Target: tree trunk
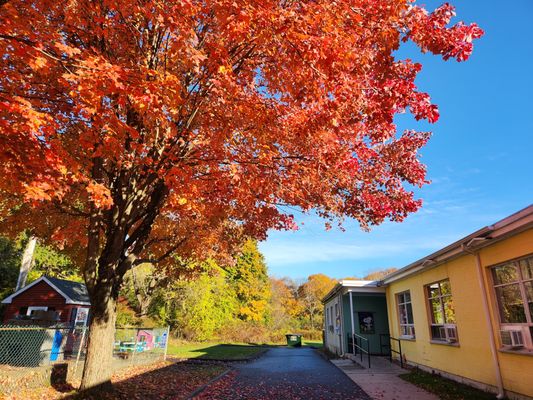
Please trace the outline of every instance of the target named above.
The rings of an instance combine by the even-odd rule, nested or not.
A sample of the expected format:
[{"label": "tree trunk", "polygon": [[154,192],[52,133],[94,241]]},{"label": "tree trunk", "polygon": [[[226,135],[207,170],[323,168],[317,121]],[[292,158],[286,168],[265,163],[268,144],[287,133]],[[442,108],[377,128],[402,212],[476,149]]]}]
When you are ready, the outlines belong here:
[{"label": "tree trunk", "polygon": [[138,303],[137,316],[142,317],[146,315],[148,311],[148,308],[150,304],[150,299],[148,293],[149,288],[146,282],[147,277],[142,277],[139,280],[136,274],[135,268],[132,268],[131,271],[132,276],[134,293],[136,297]]},{"label": "tree trunk", "polygon": [[34,236],[30,236],[30,237],[26,246],[23,253],[19,275],[15,291],[17,291],[26,285],[27,276],[32,266],[34,259],[34,254],[37,240]]},{"label": "tree trunk", "polygon": [[[143,250],[156,217],[168,191],[162,179],[156,186],[147,204],[143,204],[144,211],[141,215],[127,221],[125,216],[121,214],[120,204],[122,200],[118,200],[118,205],[112,207],[113,213],[93,207],[89,221],[87,256],[83,273],[91,301],[91,318],[86,358],[80,390],[85,391],[103,391],[112,390],[111,382],[113,349],[116,321],[116,308],[119,290],[126,272],[132,268],[138,256]],[[103,178],[102,159],[95,159],[93,176],[97,182]],[[105,234],[105,243],[102,247],[103,239]],[[134,224],[139,225],[133,229]],[[132,229],[131,233],[127,234]]]},{"label": "tree trunk", "polygon": [[112,367],[112,356],[115,332],[117,296],[109,283],[99,283],[98,288],[91,298],[91,320],[89,328],[89,336],[84,370],[80,390],[97,390],[108,391],[112,389],[111,383]]}]

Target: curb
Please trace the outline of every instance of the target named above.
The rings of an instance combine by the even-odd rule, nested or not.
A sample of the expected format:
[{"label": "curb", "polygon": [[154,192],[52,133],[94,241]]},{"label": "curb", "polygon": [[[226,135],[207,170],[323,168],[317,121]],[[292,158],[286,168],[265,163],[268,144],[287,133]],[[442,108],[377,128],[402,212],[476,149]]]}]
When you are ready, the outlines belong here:
[{"label": "curb", "polygon": [[229,373],[233,371],[234,369],[230,367],[225,371],[219,375],[213,378],[209,381],[195,390],[184,399],[188,400],[192,400],[211,385],[224,377]]},{"label": "curb", "polygon": [[320,357],[329,362],[331,362],[332,357],[331,359],[326,353],[323,348],[312,348]]}]

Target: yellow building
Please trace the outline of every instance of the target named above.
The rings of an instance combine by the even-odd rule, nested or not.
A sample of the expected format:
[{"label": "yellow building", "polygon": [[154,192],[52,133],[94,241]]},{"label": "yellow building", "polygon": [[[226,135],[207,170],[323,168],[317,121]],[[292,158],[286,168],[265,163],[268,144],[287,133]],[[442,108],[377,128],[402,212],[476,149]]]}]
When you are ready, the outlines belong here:
[{"label": "yellow building", "polygon": [[401,339],[402,357],[410,364],[497,393],[499,397],[522,398],[533,397],[533,205],[521,211],[476,232],[444,248],[389,275],[380,283],[386,290],[389,329],[391,337]]}]

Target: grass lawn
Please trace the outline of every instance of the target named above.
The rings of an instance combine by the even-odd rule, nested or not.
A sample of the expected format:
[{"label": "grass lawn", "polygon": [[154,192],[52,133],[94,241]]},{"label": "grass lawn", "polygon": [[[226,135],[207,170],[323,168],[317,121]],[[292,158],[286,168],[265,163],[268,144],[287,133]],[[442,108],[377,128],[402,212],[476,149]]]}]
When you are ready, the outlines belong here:
[{"label": "grass lawn", "polygon": [[[175,341],[170,340],[168,347],[168,355],[186,359],[227,360],[245,360],[253,357],[264,351],[269,345],[274,346],[283,346],[287,343],[274,343],[267,345],[241,344],[205,343],[195,343]],[[302,346],[322,348],[323,344],[322,341],[304,340]]]},{"label": "grass lawn", "polygon": [[209,343],[198,343],[176,342],[171,341],[168,346],[168,355],[180,358],[190,359],[194,358],[220,360],[242,360],[250,358],[265,350],[265,347],[246,344],[231,344]]},{"label": "grass lawn", "polygon": [[435,374],[431,374],[420,370],[415,369],[406,374],[400,375],[401,378],[411,383],[437,395],[441,400],[495,400],[495,394],[485,392],[474,388],[448,379]]}]

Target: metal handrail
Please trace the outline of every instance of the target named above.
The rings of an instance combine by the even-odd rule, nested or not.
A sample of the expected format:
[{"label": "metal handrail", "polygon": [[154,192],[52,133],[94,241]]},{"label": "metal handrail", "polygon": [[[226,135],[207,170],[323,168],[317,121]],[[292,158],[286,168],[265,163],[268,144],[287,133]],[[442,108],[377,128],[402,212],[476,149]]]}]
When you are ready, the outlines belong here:
[{"label": "metal handrail", "polygon": [[383,343],[383,337],[387,337],[390,338],[390,334],[381,334],[379,335],[380,341],[380,352],[382,355],[384,354],[383,349],[386,348],[386,354],[389,355],[391,347],[390,340],[389,338],[386,343]]},{"label": "metal handrail", "polygon": [[[363,353],[366,353],[368,357],[368,368],[372,368],[371,367],[370,344],[369,339],[354,333],[352,335],[353,339],[354,338],[353,342],[354,348],[356,348],[360,350],[361,362],[363,361]],[[362,346],[362,341],[366,341],[366,345],[367,349],[365,350]],[[361,345],[357,344],[357,340],[355,339],[359,339]]]},{"label": "metal handrail", "polygon": [[[392,353],[398,354],[399,355],[400,365],[402,369],[403,367],[403,357],[402,352],[401,341],[399,338],[395,338],[393,337],[389,334],[380,334],[380,346],[382,351],[384,347],[389,349],[388,350],[389,357],[391,364],[392,362]],[[382,337],[384,336],[388,336],[389,338],[389,343],[387,344],[383,344],[382,341]],[[398,343],[398,350],[395,350],[392,345],[393,341]]]}]

